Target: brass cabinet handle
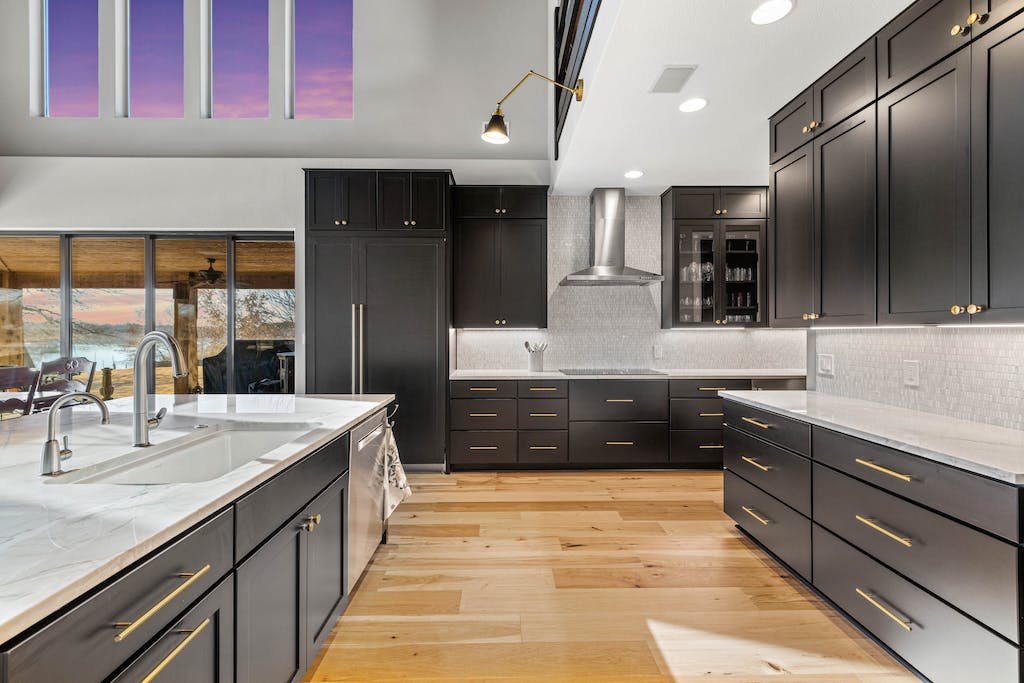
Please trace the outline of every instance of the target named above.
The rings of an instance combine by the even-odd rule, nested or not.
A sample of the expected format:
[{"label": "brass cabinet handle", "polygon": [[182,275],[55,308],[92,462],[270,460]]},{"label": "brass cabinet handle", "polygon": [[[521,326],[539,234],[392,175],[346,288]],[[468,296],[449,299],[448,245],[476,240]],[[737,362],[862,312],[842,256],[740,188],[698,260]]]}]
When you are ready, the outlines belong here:
[{"label": "brass cabinet handle", "polygon": [[713,212],[717,215],[721,215],[723,212],[721,211],[723,210],[717,209]]},{"label": "brass cabinet handle", "polygon": [[806,134],[810,132],[810,130],[809,126],[806,126],[806,125],[802,127],[802,133]]},{"label": "brass cabinet handle", "polygon": [[529,416],[532,417],[556,417],[559,415],[556,413],[530,413]]},{"label": "brass cabinet handle", "polygon": [[306,517],[305,522],[301,526],[301,528],[308,532],[312,532],[319,523],[321,523],[322,518],[320,514],[312,515]]},{"label": "brass cabinet handle", "polygon": [[899,535],[894,532],[887,529],[878,524],[875,520],[859,515],[855,515],[856,520],[863,524],[908,548],[912,547],[912,539]]},{"label": "brass cabinet handle", "polygon": [[765,423],[749,417],[741,417],[742,420],[760,428],[765,429],[770,429],[771,425]]},{"label": "brass cabinet handle", "polygon": [[407,220],[402,223],[406,226],[408,226],[410,225],[410,221]]},{"label": "brass cabinet handle", "polygon": [[721,212],[722,215],[727,215],[727,209],[722,209]]},{"label": "brass cabinet handle", "polygon": [[528,391],[558,391],[558,387],[530,387]]},{"label": "brass cabinet handle", "polygon": [[495,208],[494,211],[495,214],[498,214],[502,211],[498,208]]},{"label": "brass cabinet handle", "polygon": [[968,16],[967,21],[968,25],[972,25],[979,22],[983,22],[988,19],[988,14],[980,14],[976,12],[973,12]]},{"label": "brass cabinet handle", "polygon": [[698,445],[699,450],[700,449],[724,449],[724,445]]},{"label": "brass cabinet handle", "polygon": [[508,208],[502,208],[501,210],[501,214],[506,214],[508,210],[506,209]]},{"label": "brass cabinet handle", "polygon": [[340,220],[336,220],[338,219],[334,220],[334,224],[337,226],[341,225],[341,224]]},{"label": "brass cabinet handle", "polygon": [[502,326],[503,325],[507,324],[507,320],[503,319],[501,321]]},{"label": "brass cabinet handle", "polygon": [[741,456],[742,460],[765,472],[770,471],[771,467],[763,465],[753,458],[746,456]]},{"label": "brass cabinet handle", "polygon": [[634,403],[634,399],[606,399],[605,402],[608,403]]},{"label": "brass cabinet handle", "polygon": [[980,313],[985,310],[984,306],[973,304],[969,304],[966,309],[966,313],[970,315],[975,315]]},{"label": "brass cabinet handle", "polygon": [[635,445],[633,441],[606,441],[606,445],[611,446],[631,446]]},{"label": "brass cabinet handle", "polygon": [[114,638],[114,642],[118,643],[124,640],[162,609],[197,582],[202,577],[211,570],[211,564],[206,564],[196,572],[182,573],[176,574],[176,576],[187,579],[176,588],[161,599],[135,620],[130,622],[115,622],[114,627],[121,630]]},{"label": "brass cabinet handle", "polygon": [[820,124],[821,123],[815,120],[812,120],[808,125],[809,129],[813,130],[817,128]]},{"label": "brass cabinet handle", "polygon": [[498,450],[498,446],[470,446],[469,449],[471,451],[489,451]]},{"label": "brass cabinet handle", "polygon": [[960,315],[966,312],[967,310],[966,308],[958,305],[954,305],[950,307],[950,313],[955,316]]},{"label": "brass cabinet handle", "polygon": [[802,319],[806,321],[811,320],[816,320],[820,318],[820,315],[815,313],[802,313]]},{"label": "brass cabinet handle", "polygon": [[410,222],[412,226],[416,226],[417,225],[417,221],[415,220],[413,220]]},{"label": "brass cabinet handle", "polygon": [[501,323],[499,319],[495,319],[494,324],[496,325],[500,325]]},{"label": "brass cabinet handle", "polygon": [[912,622],[908,619],[899,615],[895,610],[888,607],[878,598],[858,587],[855,592],[884,614],[894,621],[905,630],[912,631]]},{"label": "brass cabinet handle", "polygon": [[703,413],[698,413],[698,417],[720,417],[724,416],[724,413],[705,413],[701,412]]},{"label": "brass cabinet handle", "polygon": [[497,391],[497,387],[470,387],[469,391],[486,391],[490,392]]},{"label": "brass cabinet handle", "polygon": [[499,415],[496,413],[470,413],[469,416],[472,417],[496,417]]},{"label": "brass cabinet handle", "polygon": [[912,478],[911,475],[903,474],[877,464],[877,463],[859,458],[855,458],[856,463],[874,470],[888,475],[906,482],[911,482]]},{"label": "brass cabinet handle", "polygon": [[531,450],[545,450],[543,451],[552,450],[558,450],[558,446],[529,446],[528,449]]},{"label": "brass cabinet handle", "polygon": [[728,389],[725,387],[698,387],[698,391],[724,391]]},{"label": "brass cabinet handle", "polygon": [[770,522],[770,520],[761,516],[755,512],[752,508],[746,506],[742,506],[742,510],[759,522],[763,525],[767,526]]},{"label": "brass cabinet handle", "polygon": [[962,35],[966,35],[969,31],[969,26],[965,26],[958,24],[954,24],[950,30],[950,36],[954,37]]},{"label": "brass cabinet handle", "polygon": [[177,633],[184,633],[188,635],[162,660],[157,665],[152,671],[141,680],[141,683],[152,683],[163,670],[183,651],[191,644],[210,623],[211,619],[208,617],[195,628],[190,630],[184,630],[174,631]]},{"label": "brass cabinet handle", "polygon": [[348,223],[348,221],[343,219],[341,222],[341,225],[346,226]]}]

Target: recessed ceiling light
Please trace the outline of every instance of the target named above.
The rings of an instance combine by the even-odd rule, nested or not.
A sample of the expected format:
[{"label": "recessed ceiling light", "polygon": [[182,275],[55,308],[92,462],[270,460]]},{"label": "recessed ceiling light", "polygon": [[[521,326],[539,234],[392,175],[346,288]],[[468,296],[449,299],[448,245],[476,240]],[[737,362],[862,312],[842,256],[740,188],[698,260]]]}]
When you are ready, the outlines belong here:
[{"label": "recessed ceiling light", "polygon": [[630,170],[625,173],[624,177],[628,179],[636,179],[642,177],[644,174],[644,172],[640,170]]},{"label": "recessed ceiling light", "polygon": [[759,25],[771,24],[780,20],[789,14],[792,9],[794,4],[793,0],[765,0],[752,12],[751,19],[752,23]]},{"label": "recessed ceiling light", "polygon": [[679,111],[686,113],[690,113],[699,111],[706,107],[708,103],[706,99],[699,97],[695,97],[686,100],[679,105]]}]

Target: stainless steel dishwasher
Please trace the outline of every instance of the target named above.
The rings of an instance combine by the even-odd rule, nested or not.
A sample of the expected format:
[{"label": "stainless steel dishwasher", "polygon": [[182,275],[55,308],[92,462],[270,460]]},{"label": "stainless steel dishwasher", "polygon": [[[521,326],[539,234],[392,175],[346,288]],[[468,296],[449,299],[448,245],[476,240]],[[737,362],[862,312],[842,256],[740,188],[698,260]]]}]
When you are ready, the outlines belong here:
[{"label": "stainless steel dishwasher", "polygon": [[346,552],[347,566],[347,592],[351,591],[362,575],[384,534],[384,502],[386,487],[384,460],[384,447],[386,427],[386,411],[382,410],[356,427],[351,432],[349,490]]}]

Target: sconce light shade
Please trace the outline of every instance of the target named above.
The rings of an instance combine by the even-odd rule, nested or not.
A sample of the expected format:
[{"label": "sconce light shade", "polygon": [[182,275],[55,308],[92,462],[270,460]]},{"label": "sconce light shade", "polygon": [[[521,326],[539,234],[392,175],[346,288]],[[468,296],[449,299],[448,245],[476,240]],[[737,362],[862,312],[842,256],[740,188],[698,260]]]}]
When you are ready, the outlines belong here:
[{"label": "sconce light shade", "polygon": [[510,140],[508,133],[508,128],[501,109],[499,105],[484,128],[481,138],[485,141],[492,144],[507,144]]}]

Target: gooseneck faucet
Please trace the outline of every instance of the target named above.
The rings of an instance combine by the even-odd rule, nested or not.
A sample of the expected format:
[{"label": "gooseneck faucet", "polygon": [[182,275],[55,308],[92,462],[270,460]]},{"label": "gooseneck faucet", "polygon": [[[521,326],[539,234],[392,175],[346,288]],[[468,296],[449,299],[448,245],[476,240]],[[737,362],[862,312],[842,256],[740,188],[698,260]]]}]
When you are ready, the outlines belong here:
[{"label": "gooseneck faucet", "polygon": [[45,476],[54,476],[62,473],[61,462],[71,457],[72,452],[68,444],[67,436],[64,437],[63,449],[58,442],[56,422],[61,408],[68,404],[79,405],[86,402],[96,403],[102,415],[101,423],[105,425],[110,423],[109,412],[107,406],[102,400],[93,394],[85,392],[72,392],[61,396],[49,407],[47,440],[43,447],[41,463],[41,474]]},{"label": "gooseneck faucet", "polygon": [[172,373],[175,378],[187,377],[187,368],[183,353],[176,340],[165,332],[157,330],[146,334],[139,343],[136,350],[134,361],[133,386],[133,445],[137,447],[149,446],[149,430],[158,426],[167,410],[161,410],[152,420],[147,413],[147,370],[153,348],[159,344],[163,345],[169,353]]}]

